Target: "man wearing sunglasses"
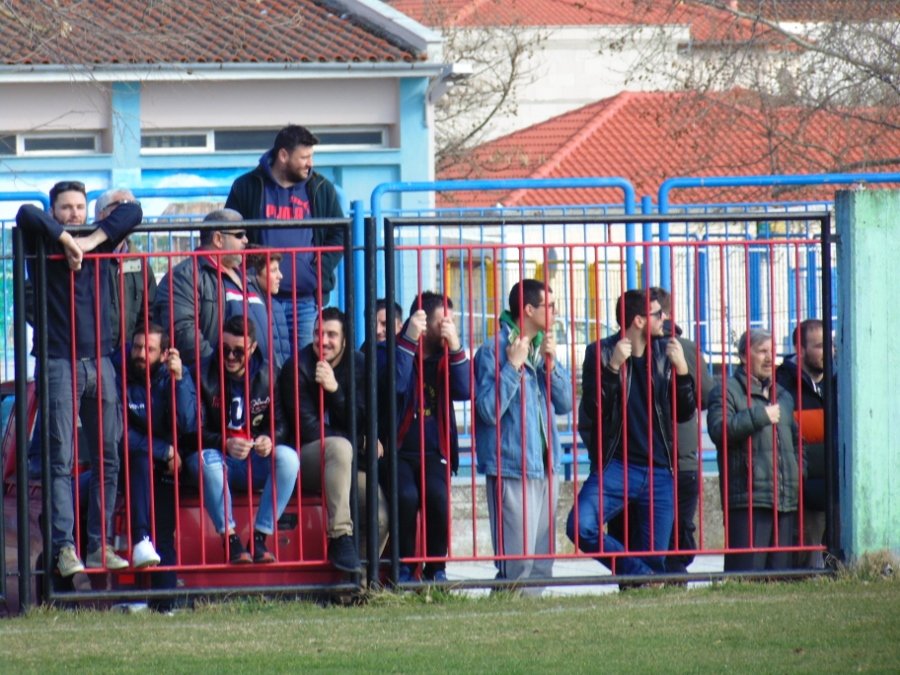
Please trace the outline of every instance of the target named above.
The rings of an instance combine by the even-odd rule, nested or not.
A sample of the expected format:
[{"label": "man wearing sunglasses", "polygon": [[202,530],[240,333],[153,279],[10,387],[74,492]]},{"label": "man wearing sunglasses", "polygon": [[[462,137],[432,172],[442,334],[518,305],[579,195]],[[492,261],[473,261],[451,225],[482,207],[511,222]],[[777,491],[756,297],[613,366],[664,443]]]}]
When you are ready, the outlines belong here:
[{"label": "man wearing sunglasses", "polygon": [[46,255],[47,324],[43,328],[47,336],[48,354],[37,354],[40,368],[45,368],[49,386],[46,397],[50,463],[49,488],[51,492],[51,543],[57,571],[65,579],[85,568],[75,548],[72,472],[75,455],[75,421],[80,417],[87,435],[92,467],[89,496],[87,535],[87,567],[121,569],[129,564],[115,553],[110,543],[113,533],[112,516],[116,498],[119,463],[118,446],[123,427],[111,358],[113,346],[110,329],[109,258],[85,257],[87,253],[109,253],[143,220],[140,205],[133,203],[118,205],[87,234],[71,234],[65,227],[85,225],[87,203],[84,183],[67,181],[55,184],[50,191],[50,214],[32,205],[21,206],[15,222],[23,231],[29,262],[29,277],[35,278],[34,261],[39,240],[44,240]]},{"label": "man wearing sunglasses", "polygon": [[228,223],[232,225],[211,229],[201,229],[198,253],[181,262],[162,278],[158,288],[154,305],[155,321],[168,331],[174,329],[174,343],[187,367],[192,368],[199,362],[211,357],[219,342],[220,318],[223,322],[232,316],[244,313],[244,284],[241,274],[243,252],[247,244],[246,230],[239,226],[243,219],[239,213],[229,208],[210,212],[204,219],[204,223]]},{"label": "man wearing sunglasses", "polygon": [[[567,535],[582,551],[594,553],[602,550],[609,554],[632,550],[663,552],[668,550],[675,512],[673,477],[675,423],[687,422],[696,410],[695,390],[681,343],[676,338],[660,339],[666,314],[656,293],[649,289],[626,291],[616,304],[616,316],[622,332],[588,345],[585,354],[582,379],[583,394],[579,409],[579,431],[588,448],[591,470],[568,517]],[[665,572],[664,555],[649,554],[642,557],[614,557],[611,566],[615,574],[644,575]],[[641,536],[639,541],[622,542],[604,531],[603,526],[632,503],[636,504]],[[672,419],[673,403],[676,420]]]},{"label": "man wearing sunglasses", "polygon": [[[344,218],[334,184],[313,169],[314,146],[319,143],[318,137],[303,126],[289,125],[278,131],[272,147],[260,157],[258,166],[234,181],[225,206],[236,210],[247,220],[289,220],[298,221],[309,218]],[[319,254],[307,251],[285,256],[281,264],[283,282],[276,298],[283,305],[293,343],[298,350],[312,342],[319,293],[324,304],[335,284],[334,270],[343,255],[340,251]],[[343,230],[338,227],[283,227],[251,231],[253,243],[266,248],[291,249],[306,247],[343,246]]]},{"label": "man wearing sunglasses", "polygon": [[[269,371],[259,353],[254,322],[236,314],[224,322],[221,344],[202,368],[200,392],[203,406],[203,422],[199,440],[203,451],[194,453],[185,458],[185,464],[193,477],[198,480],[201,469],[205,508],[218,533],[222,535],[226,561],[235,564],[276,562],[274,554],[268,550],[266,540],[275,530],[275,525],[289,502],[295,487],[300,464],[296,450],[284,444],[287,428],[281,405],[278,387],[270,381]],[[232,504],[231,489],[245,492],[262,488],[262,494],[257,505],[253,536],[246,549],[237,533]],[[199,446],[195,441],[187,443],[188,451]]]}]

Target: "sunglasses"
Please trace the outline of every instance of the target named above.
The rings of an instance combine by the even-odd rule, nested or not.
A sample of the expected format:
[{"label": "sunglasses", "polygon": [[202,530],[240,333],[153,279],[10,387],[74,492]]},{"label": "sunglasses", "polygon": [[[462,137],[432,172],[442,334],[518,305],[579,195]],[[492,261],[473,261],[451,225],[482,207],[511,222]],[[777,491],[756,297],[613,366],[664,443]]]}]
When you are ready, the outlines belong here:
[{"label": "sunglasses", "polygon": [[222,346],[222,352],[223,356],[226,360],[234,357],[235,360],[239,360],[244,358],[245,354],[245,349],[242,347],[236,347]]},{"label": "sunglasses", "polygon": [[247,236],[245,230],[236,230],[234,231],[224,230],[219,231],[224,235],[229,235],[237,239],[243,239]]},{"label": "sunglasses", "polygon": [[103,210],[111,210],[123,204],[135,204],[140,206],[140,202],[138,200],[126,199],[115,201],[108,204]]}]

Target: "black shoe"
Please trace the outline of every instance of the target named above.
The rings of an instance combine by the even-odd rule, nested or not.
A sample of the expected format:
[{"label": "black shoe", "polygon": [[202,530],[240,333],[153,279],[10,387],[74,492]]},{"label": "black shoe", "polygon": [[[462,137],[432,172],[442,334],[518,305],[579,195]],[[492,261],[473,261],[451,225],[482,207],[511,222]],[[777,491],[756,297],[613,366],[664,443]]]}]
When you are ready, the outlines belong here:
[{"label": "black shoe", "polygon": [[[253,562],[259,564],[272,563],[276,562],[275,556],[270,552],[268,550],[265,543],[267,536],[266,534],[255,530],[253,541],[254,547]],[[250,547],[248,541],[248,549]]]},{"label": "black shoe", "polygon": [[253,562],[250,555],[245,549],[236,533],[228,536],[228,560],[229,564],[249,564]]},{"label": "black shoe", "polygon": [[354,541],[352,535],[342,535],[344,536],[328,539],[328,558],[332,565],[340,570],[348,572],[359,572],[360,562]]}]

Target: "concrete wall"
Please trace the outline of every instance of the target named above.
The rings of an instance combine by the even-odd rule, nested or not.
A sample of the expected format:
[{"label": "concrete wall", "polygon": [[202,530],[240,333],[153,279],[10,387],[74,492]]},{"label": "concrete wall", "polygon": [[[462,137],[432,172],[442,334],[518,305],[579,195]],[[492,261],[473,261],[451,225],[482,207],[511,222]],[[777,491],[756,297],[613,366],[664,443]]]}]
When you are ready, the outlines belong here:
[{"label": "concrete wall", "polygon": [[900,191],[839,191],[836,196],[837,266],[839,277],[839,321],[837,335],[839,469],[842,530],[841,544],[848,558],[852,560],[868,552],[886,549],[900,552],[900,426],[895,426],[900,416],[900,351],[896,347],[897,326],[900,321],[900,305],[892,293],[900,286],[896,252],[900,234]]}]

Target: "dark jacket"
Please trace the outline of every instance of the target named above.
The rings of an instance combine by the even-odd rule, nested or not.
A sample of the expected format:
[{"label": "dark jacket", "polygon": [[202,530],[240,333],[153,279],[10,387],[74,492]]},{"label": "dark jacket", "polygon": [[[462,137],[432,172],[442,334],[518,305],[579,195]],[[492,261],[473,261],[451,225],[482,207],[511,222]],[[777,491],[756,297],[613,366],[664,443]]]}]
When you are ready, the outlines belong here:
[{"label": "dark jacket", "polygon": [[[800,377],[798,382],[798,371],[797,356],[793,354],[786,357],[776,372],[776,380],[791,396],[795,412],[808,411],[812,414],[803,415],[803,423],[799,430],[804,438],[823,439],[825,435],[824,422],[824,379],[816,385],[807,373],[800,369]],[[808,478],[824,479],[826,474],[825,469],[825,452],[824,441],[808,442],[804,439],[803,452]]]},{"label": "dark jacket", "polygon": [[[85,256],[81,270],[71,273],[62,248],[58,241],[65,228],[51,216],[33,205],[23,205],[17,213],[16,224],[23,230],[25,250],[29,258],[29,277],[36,278],[33,257],[36,252],[38,238],[45,239],[47,256],[64,256],[60,260],[47,260],[47,316],[48,356],[52,358],[72,359],[72,349],[73,311],[74,315],[75,358],[94,358],[98,353],[104,357],[112,351],[113,343],[110,329],[109,258],[96,258],[90,253]],[[120,205],[106,218],[95,223],[95,227],[106,233],[108,239],[91,253],[110,253],[142,221],[142,211],[138,204],[129,203]],[[70,275],[74,277],[74,299],[70,293]],[[97,334],[98,315],[100,334]]]},{"label": "dark jacket", "polygon": [[[156,279],[145,258],[137,256],[129,256],[127,247],[122,258],[111,258],[109,268],[110,296],[110,314],[111,336],[114,348],[129,342],[138,326],[143,324],[145,300],[152,316],[157,286]],[[124,336],[120,335],[121,321],[120,308],[124,307]],[[144,284],[144,271],[146,267],[146,294]],[[122,289],[122,298],[119,297],[120,284]]]},{"label": "dark jacket", "polygon": [[[262,167],[258,166],[252,170],[240,176],[233,183],[225,207],[239,211],[245,220],[260,220],[264,218],[264,182],[269,179]],[[332,183],[315,171],[311,171],[307,183],[307,191],[310,204],[310,211],[313,218],[340,218],[344,217],[336,191]],[[334,288],[335,278],[334,269],[342,258],[343,252],[328,252],[321,255],[322,277],[321,291],[324,298]],[[332,226],[314,228],[312,246],[317,247],[344,246],[343,228]],[[248,237],[251,243],[265,246],[265,231],[256,229],[248,230]],[[315,295],[315,286],[311,288],[305,288],[301,295]],[[289,255],[282,261],[282,269],[291,262]],[[314,264],[313,255],[309,255],[305,259],[310,266]],[[291,288],[283,289],[280,295],[289,296]],[[315,279],[316,269],[308,270]],[[297,255],[298,265],[304,259]]]},{"label": "dark jacket", "polygon": [[[127,435],[129,452],[146,454],[152,442],[152,453],[155,461],[166,461],[169,446],[175,446],[180,455],[186,455],[197,450],[196,446],[186,448],[181,440],[197,432],[197,401],[196,390],[189,372],[184,368],[182,379],[175,382],[174,419],[170,371],[162,363],[150,380],[148,399],[147,384],[144,374],[127,373]],[[119,360],[114,360],[118,377],[117,391],[121,391],[122,383]]]},{"label": "dark jacket", "polygon": [[[716,383],[710,375],[703,355],[699,352],[699,365],[697,347],[695,343],[690,340],[681,337],[682,331],[680,327],[675,325],[675,335],[682,346],[689,372],[694,381],[695,398],[700,399],[700,406],[702,410],[707,409],[711,392]],[[677,471],[682,472],[696,472],[698,468],[698,447],[699,443],[698,430],[699,415],[693,415],[686,421],[678,424],[678,458]],[[664,325],[665,340],[671,336],[671,326],[667,321]]]},{"label": "dark jacket", "polygon": [[[397,419],[391,420],[386,418],[387,404],[379,407],[379,436],[386,449],[389,426],[393,424],[397,429],[397,448],[402,447],[407,433],[418,433],[417,425],[410,422],[418,413],[419,402],[418,389],[419,380],[418,369],[418,344],[408,338],[406,332],[409,321],[407,320],[396,339],[395,366],[395,392],[389,392],[387,388],[388,379],[387,364],[387,342],[377,344],[379,395],[379,400],[383,402],[392,394],[396,397]],[[449,461],[453,474],[459,469],[459,441],[453,400],[469,400],[471,393],[469,362],[463,347],[458,351],[449,353],[446,359],[443,350],[426,359],[426,371],[431,366],[436,366],[439,381],[430,383],[437,391],[437,416],[441,442],[437,450]],[[449,401],[445,399],[445,378],[449,378]],[[449,434],[450,448],[446,447],[443,440]]]},{"label": "dark jacket", "polygon": [[[257,342],[264,358],[267,362],[271,360],[276,374],[280,371],[284,364],[291,355],[291,344],[288,331],[288,324],[282,304],[278,302],[270,302],[270,295],[260,287],[255,275],[248,272],[247,289],[247,309],[257,328],[256,332]],[[270,338],[272,343],[272,351],[270,356],[269,345]]]},{"label": "dark jacket", "polygon": [[[295,448],[320,439],[320,421],[324,419],[324,437],[339,436],[352,441],[350,434],[350,415],[354,411],[349,398],[350,384],[350,359],[354,358],[355,392],[356,436],[355,440],[358,457],[362,458],[365,454],[363,450],[366,419],[365,392],[365,360],[361,352],[347,350],[333,372],[339,388],[333,393],[325,391],[315,380],[315,371],[318,360],[311,344],[300,351],[295,371],[293,356],[287,361],[279,379],[281,399],[288,422],[288,436],[294,440]],[[296,437],[297,426],[294,415],[299,415],[299,438]],[[320,389],[323,395],[323,407],[320,411]],[[296,384],[299,400],[295,394],[295,372],[297,372]]]},{"label": "dark jacket", "polygon": [[[224,393],[220,385],[220,367],[217,353],[203,364],[200,397],[202,402],[203,418],[201,433],[202,447],[206,449],[217,449],[225,453],[225,441],[230,435],[226,429],[227,421],[223,412],[223,401],[229,406],[234,399],[241,399],[243,407],[244,433],[237,431],[234,435],[247,435],[247,414],[250,418],[249,437],[255,438],[261,435],[269,435],[274,445],[286,443],[287,429],[281,405],[278,387],[274,386],[270,392],[269,368],[265,366],[262,358],[257,349],[248,363],[249,391],[249,405],[245,397],[245,378],[233,379],[224,373]],[[190,439],[187,452],[197,448],[196,439]]]},{"label": "dark jacket", "polygon": [[[728,381],[724,392],[721,384],[712,390],[707,421],[709,434],[717,448],[720,488],[723,507],[729,509],[750,507],[751,497],[748,485],[752,465],[752,503],[754,507],[776,508],[780,511],[797,511],[800,473],[796,451],[798,436],[796,423],[793,418],[793,403],[789,393],[776,383],[771,384],[776,388],[776,400],[781,409],[779,423],[773,427],[765,410],[771,401],[763,392],[761,383],[755,378],[751,378],[749,395],[746,372],[740,366]],[[773,450],[776,450],[777,464],[773,464]],[[777,501],[775,494],[777,480]]]},{"label": "dark jacket", "polygon": [[[220,329],[219,307],[224,304],[226,308],[222,321],[226,320],[230,314],[226,300],[226,286],[233,284],[225,275],[219,273],[217,262],[212,256],[196,256],[197,273],[196,284],[196,308],[195,303],[194,256],[182,261],[163,277],[158,287],[154,307],[155,321],[168,332],[171,315],[174,326],[174,345],[179,351],[185,366],[192,367],[198,362],[211,357],[218,342]],[[195,349],[195,338],[198,342],[199,352]],[[170,285],[172,298],[170,307]],[[239,313],[243,313],[241,306]]]},{"label": "dark jacket", "polygon": [[[612,457],[621,439],[624,424],[623,405],[630,390],[632,374],[631,358],[624,363],[617,375],[607,367],[617,342],[621,339],[620,333],[588,345],[585,353],[582,375],[582,397],[579,407],[579,434],[588,449],[592,472],[597,471],[597,458],[601,455],[604,468]],[[654,339],[648,346],[650,362],[653,368],[652,384],[653,388],[654,420],[666,444],[665,449],[670,468],[673,468],[672,439],[673,426],[671,418],[672,403],[671,398],[673,375],[675,380],[676,398],[676,417],[678,423],[686,422],[695,414],[696,402],[693,379],[690,374],[682,376],[675,374],[665,353],[666,339]],[[597,395],[597,380],[598,368],[600,373],[600,399]],[[598,437],[601,423],[603,438]]]}]

